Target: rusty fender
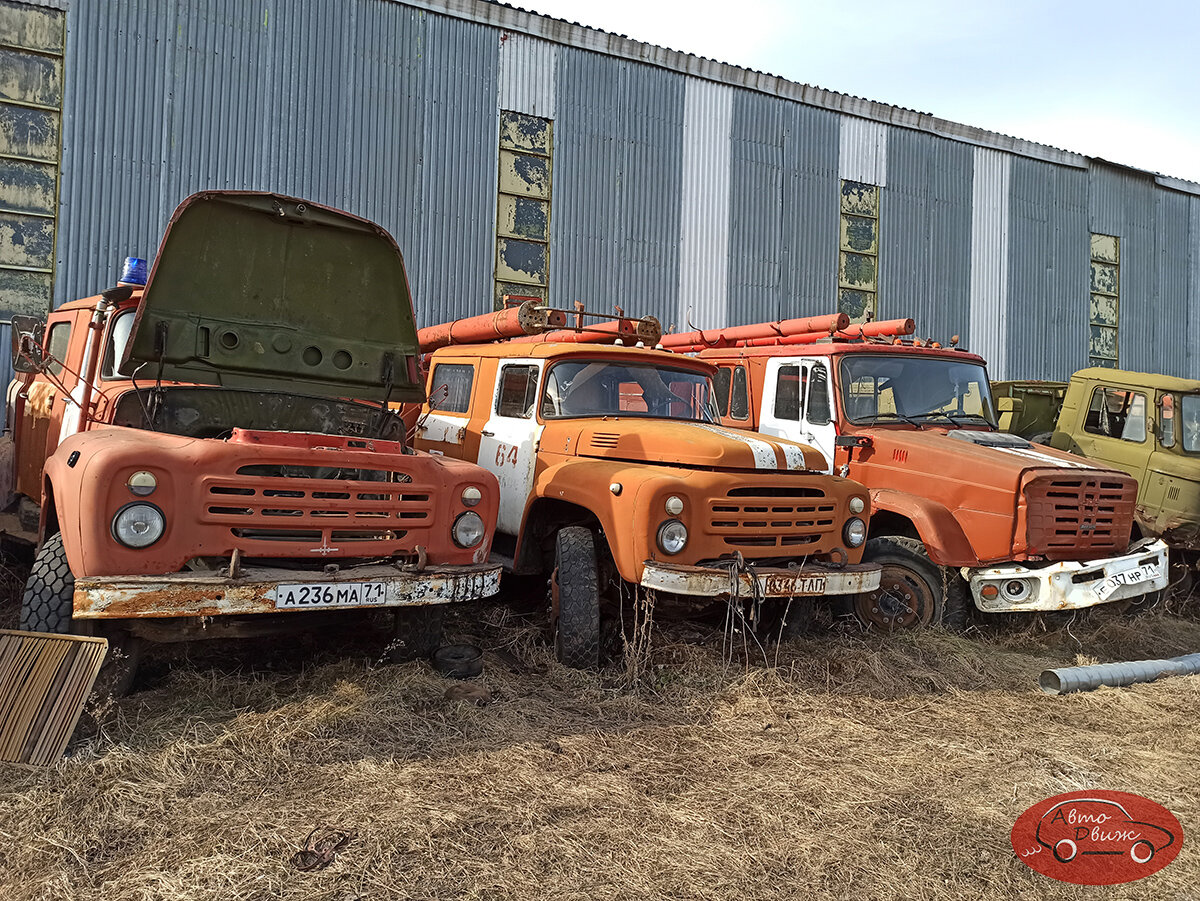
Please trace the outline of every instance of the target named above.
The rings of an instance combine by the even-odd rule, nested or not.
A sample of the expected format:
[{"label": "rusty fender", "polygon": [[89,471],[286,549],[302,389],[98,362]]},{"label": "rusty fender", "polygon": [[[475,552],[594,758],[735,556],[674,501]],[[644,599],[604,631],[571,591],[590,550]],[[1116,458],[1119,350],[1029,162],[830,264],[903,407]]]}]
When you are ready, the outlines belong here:
[{"label": "rusty fender", "polygon": [[[849,564],[840,569],[828,569],[814,566],[792,569],[753,566],[737,575],[739,596],[748,598],[754,596],[756,577],[760,596],[771,598],[856,594],[874,590],[879,587],[881,571],[876,564]],[[731,578],[728,569],[708,566],[682,566],[646,561],[640,585],[672,594],[723,597],[731,594]]]},{"label": "rusty fender", "polygon": [[486,565],[443,567],[418,573],[401,571],[389,566],[377,565],[345,569],[333,574],[246,566],[239,577],[230,579],[224,571],[175,573],[165,575],[80,577],[75,582],[74,617],[82,619],[203,616],[446,604],[470,601],[494,595],[499,591],[500,566]]}]

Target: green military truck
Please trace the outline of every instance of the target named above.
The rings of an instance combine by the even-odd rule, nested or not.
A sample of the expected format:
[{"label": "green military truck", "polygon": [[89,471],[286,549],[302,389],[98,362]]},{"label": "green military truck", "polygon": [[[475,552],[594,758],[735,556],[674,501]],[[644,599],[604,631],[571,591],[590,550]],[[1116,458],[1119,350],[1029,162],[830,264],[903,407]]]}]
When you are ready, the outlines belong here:
[{"label": "green military truck", "polygon": [[1097,367],[1077,371],[1068,382],[1000,382],[993,385],[1002,427],[1017,434],[1106,463],[1129,473],[1139,481],[1136,523],[1142,537],[1162,538],[1172,550],[1171,588],[1186,595],[1191,590],[1200,562],[1200,380]]}]

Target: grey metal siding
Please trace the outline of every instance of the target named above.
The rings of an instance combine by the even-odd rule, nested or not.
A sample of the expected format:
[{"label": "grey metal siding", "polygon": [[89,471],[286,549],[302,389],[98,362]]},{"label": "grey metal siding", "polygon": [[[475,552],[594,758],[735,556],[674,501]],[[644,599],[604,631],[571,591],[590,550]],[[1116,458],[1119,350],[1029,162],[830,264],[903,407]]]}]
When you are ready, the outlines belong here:
[{"label": "grey metal siding", "polygon": [[945,342],[953,335],[967,336],[970,332],[970,295],[973,151],[970,146],[915,132],[893,129],[889,138],[887,187],[881,191],[879,319],[915,318],[919,334]]},{"label": "grey metal siding", "polygon": [[836,311],[836,274],[839,218],[837,164],[839,126],[836,115],[790,103],[783,103],[741,90],[734,95],[731,162],[731,204],[728,323],[732,325]]},{"label": "grey metal siding", "polygon": [[[258,189],[297,195],[371,218],[393,232],[410,265],[419,319],[432,322],[452,312],[485,310],[489,300],[491,230],[495,203],[495,153],[498,35],[494,29],[377,0],[274,0],[251,7],[238,0],[189,0],[164,7],[152,0],[78,0],[69,23],[68,111],[65,120],[62,221],[56,302],[91,293],[110,284],[124,255],[152,257],[170,212],[189,193],[208,188]],[[113,46],[129,47],[129,53],[112,53]]]},{"label": "grey metal siding", "polygon": [[1183,334],[1183,339],[1188,359],[1186,375],[1191,378],[1200,378],[1200,342],[1197,338],[1200,334],[1200,198],[1189,197],[1189,231],[1187,241],[1189,271],[1187,300],[1178,308],[1172,307],[1172,316],[1179,314],[1184,317],[1185,328]]},{"label": "grey metal siding", "polygon": [[1139,339],[1132,362],[1135,369],[1187,378],[1189,372],[1189,344],[1196,344],[1197,333],[1186,331],[1190,271],[1189,258],[1196,250],[1189,243],[1190,232],[1189,221],[1190,197],[1169,191],[1153,191],[1156,217],[1151,247],[1155,269],[1156,294],[1146,306],[1136,305],[1131,312]]},{"label": "grey metal siding", "polygon": [[595,311],[609,311],[618,303],[630,312],[658,316],[666,326],[674,322],[678,297],[684,91],[683,77],[638,64],[616,63],[598,54],[570,50],[560,53],[556,88],[557,108],[551,254],[551,301],[559,305],[582,301]]},{"label": "grey metal siding", "polygon": [[1088,364],[1089,242],[1086,172],[1014,156],[1011,172],[1009,259],[1009,340],[1005,370],[1010,378],[1063,379]]}]

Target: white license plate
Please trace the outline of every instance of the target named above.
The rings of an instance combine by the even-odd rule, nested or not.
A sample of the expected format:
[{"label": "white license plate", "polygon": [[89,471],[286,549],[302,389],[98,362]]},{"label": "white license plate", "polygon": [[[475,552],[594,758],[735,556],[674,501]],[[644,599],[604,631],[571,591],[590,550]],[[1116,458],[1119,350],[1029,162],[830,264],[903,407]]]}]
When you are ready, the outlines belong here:
[{"label": "white license plate", "polygon": [[1155,564],[1145,564],[1136,569],[1116,574],[1105,579],[1097,585],[1095,590],[1098,597],[1102,600],[1107,600],[1120,586],[1137,584],[1155,579],[1159,576],[1159,566]]},{"label": "white license plate", "polygon": [[825,576],[813,576],[809,577],[803,577],[795,581],[794,586],[794,593],[797,595],[817,595],[825,593],[827,580]]},{"label": "white license plate", "polygon": [[384,605],[387,600],[386,582],[338,582],[329,583],[287,584],[278,586],[275,590],[275,608],[280,609],[302,609],[327,607]]}]

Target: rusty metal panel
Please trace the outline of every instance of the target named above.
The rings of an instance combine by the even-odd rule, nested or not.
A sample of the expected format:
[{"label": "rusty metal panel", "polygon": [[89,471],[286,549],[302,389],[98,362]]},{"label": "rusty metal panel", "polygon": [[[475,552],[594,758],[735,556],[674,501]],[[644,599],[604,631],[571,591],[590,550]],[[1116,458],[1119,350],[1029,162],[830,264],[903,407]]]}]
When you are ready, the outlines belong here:
[{"label": "rusty metal panel", "polygon": [[699,328],[713,328],[727,325],[730,209],[730,141],[732,122],[733,89],[690,77],[685,84],[683,140],[679,290],[677,311],[665,323],[686,331],[688,322]]},{"label": "rusty metal panel", "polygon": [[555,119],[555,75],[559,45],[515,32],[499,32],[499,108],[523,113],[551,120]]},{"label": "rusty metal panel", "polygon": [[840,121],[839,148],[839,177],[844,180],[883,186],[887,185],[889,128],[882,123],[850,116],[841,116]]},{"label": "rusty metal panel", "polygon": [[954,335],[970,334],[970,297],[973,149],[967,145],[912,131],[896,130],[889,137],[887,185],[881,210],[882,245],[880,256],[879,319],[914,318],[920,335],[946,342]]},{"label": "rusty metal panel", "polygon": [[1008,322],[1022,324],[1019,331],[1009,328],[1004,371],[1009,378],[1066,380],[1070,374],[1088,365],[1089,264],[1088,187],[1086,172],[1020,157],[1012,157],[1010,167],[1008,258]]},{"label": "rusty metal panel", "polygon": [[970,299],[968,327],[961,334],[963,345],[988,360],[990,378],[998,380],[1008,379],[1006,349],[1008,341],[1008,254],[1010,178],[1012,157],[1004,152],[976,147],[973,152],[973,178],[972,185]]},{"label": "rusty metal panel", "polygon": [[680,224],[682,193],[682,142],[684,115],[684,77],[645,65],[608,59],[600,55],[565,49],[559,51],[556,90],[554,221],[551,249],[551,295],[559,305],[579,301],[604,312],[619,304],[667,323],[674,322],[678,311]]}]

